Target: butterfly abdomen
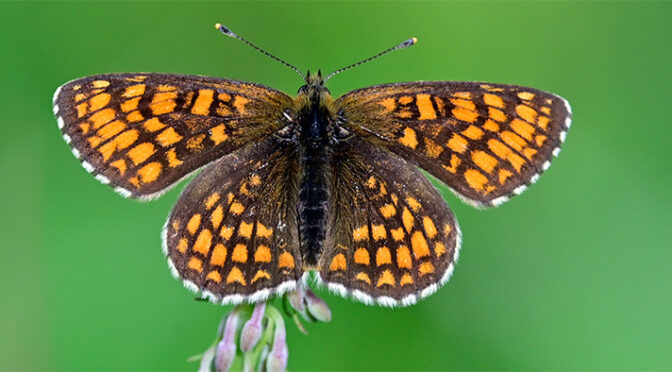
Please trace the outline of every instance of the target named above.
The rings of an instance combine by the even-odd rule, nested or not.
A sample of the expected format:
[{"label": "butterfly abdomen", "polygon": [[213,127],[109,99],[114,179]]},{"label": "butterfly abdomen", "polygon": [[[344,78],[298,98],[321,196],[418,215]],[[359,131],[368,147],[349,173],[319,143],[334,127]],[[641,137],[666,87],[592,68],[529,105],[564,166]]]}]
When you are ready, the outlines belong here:
[{"label": "butterfly abdomen", "polygon": [[309,267],[315,267],[322,250],[326,232],[326,224],[329,205],[329,168],[330,158],[328,132],[328,114],[321,109],[317,100],[311,100],[311,104],[306,107],[300,118],[299,152],[302,174],[299,192],[299,222],[300,244],[304,259],[304,263]]}]

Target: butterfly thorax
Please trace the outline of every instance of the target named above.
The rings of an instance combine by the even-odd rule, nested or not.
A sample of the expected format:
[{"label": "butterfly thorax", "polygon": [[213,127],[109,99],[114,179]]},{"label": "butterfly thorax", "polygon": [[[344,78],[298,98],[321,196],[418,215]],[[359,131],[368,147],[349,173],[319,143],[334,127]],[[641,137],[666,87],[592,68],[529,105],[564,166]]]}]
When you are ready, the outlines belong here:
[{"label": "butterfly thorax", "polygon": [[299,214],[299,229],[300,245],[305,266],[313,268],[317,266],[317,261],[321,254],[326,233],[326,225],[329,206],[329,187],[330,177],[329,168],[332,138],[334,123],[333,116],[330,111],[331,99],[329,92],[324,86],[319,75],[313,77],[309,75],[306,85],[302,87],[296,100],[298,108],[297,132],[298,136],[298,151],[300,158],[301,175],[298,210]]}]

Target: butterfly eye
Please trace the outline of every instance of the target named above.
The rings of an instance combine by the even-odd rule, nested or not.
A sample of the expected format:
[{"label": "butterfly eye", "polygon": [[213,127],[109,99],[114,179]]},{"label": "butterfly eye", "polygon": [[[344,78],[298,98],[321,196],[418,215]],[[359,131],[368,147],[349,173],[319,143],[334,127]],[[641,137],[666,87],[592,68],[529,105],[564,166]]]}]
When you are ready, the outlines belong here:
[{"label": "butterfly eye", "polygon": [[304,85],[300,87],[297,92],[298,94],[305,93],[307,90],[307,85]]}]

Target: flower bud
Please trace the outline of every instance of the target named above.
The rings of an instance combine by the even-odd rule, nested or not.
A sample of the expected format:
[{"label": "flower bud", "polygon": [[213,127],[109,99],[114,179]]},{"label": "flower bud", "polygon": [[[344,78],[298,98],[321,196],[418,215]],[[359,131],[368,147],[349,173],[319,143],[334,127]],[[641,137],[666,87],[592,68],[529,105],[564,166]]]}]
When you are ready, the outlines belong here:
[{"label": "flower bud", "polygon": [[298,285],[295,290],[291,292],[288,296],[289,302],[290,304],[297,312],[302,313],[304,310],[304,289],[302,285]]},{"label": "flower bud", "polygon": [[272,348],[267,360],[266,367],[268,372],[284,372],[286,368],[288,359],[288,350],[286,342],[286,335],[284,323],[281,317],[275,321],[275,330],[273,344]]},{"label": "flower bud", "polygon": [[235,338],[240,315],[240,311],[235,307],[234,310],[228,315],[225,326],[222,333],[222,339],[217,345],[215,353],[215,368],[217,372],[224,372],[228,371],[232,364],[236,355],[236,347]]},{"label": "flower bud", "polygon": [[332,317],[331,311],[325,301],[324,301],[316,295],[308,288],[305,292],[305,301],[307,305],[308,312],[316,319],[323,322],[330,322]]},{"label": "flower bud", "polygon": [[261,337],[263,331],[263,327],[262,323],[267,303],[263,302],[255,306],[250,319],[245,324],[242,329],[240,337],[240,344],[241,350],[245,353],[251,350],[258,342]]}]

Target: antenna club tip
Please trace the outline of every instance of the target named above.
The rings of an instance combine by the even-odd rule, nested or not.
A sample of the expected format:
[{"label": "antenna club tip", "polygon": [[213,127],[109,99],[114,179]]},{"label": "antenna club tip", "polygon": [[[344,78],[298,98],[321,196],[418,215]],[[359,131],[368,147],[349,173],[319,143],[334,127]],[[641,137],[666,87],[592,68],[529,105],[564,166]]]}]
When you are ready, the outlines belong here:
[{"label": "antenna club tip", "polygon": [[227,27],[224,25],[220,23],[216,23],[215,26],[215,28],[225,35],[233,37],[237,37],[237,35]]},{"label": "antenna club tip", "polygon": [[218,31],[222,26],[220,23],[216,23],[215,26],[215,27]]},{"label": "antenna club tip", "polygon": [[412,37],[411,40],[412,40],[412,44],[413,44],[417,43],[418,39],[416,37]]}]

